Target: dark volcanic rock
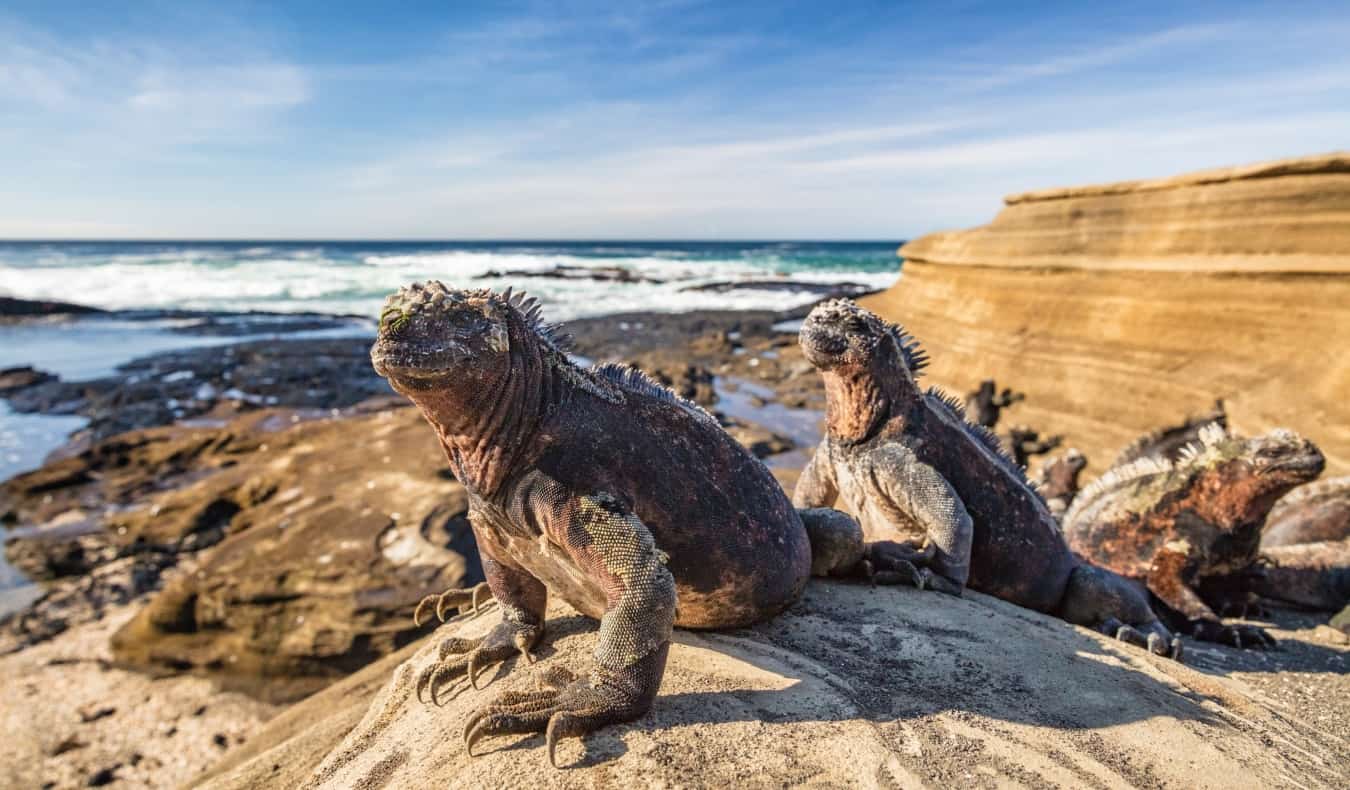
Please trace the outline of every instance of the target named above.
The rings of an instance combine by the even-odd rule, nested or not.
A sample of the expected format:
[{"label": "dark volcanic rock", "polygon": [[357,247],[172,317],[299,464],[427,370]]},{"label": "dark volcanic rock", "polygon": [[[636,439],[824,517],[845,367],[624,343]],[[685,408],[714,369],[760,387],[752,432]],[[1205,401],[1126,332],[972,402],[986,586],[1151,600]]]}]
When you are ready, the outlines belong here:
[{"label": "dark volcanic rock", "polygon": [[58,379],[55,375],[28,366],[0,369],[0,396],[8,396],[11,392],[15,392]]},{"label": "dark volcanic rock", "polygon": [[628,268],[619,266],[599,267],[589,267],[569,265],[559,265],[543,270],[491,270],[479,275],[474,279],[527,278],[595,281],[607,282],[661,284],[666,280],[644,276]]},{"label": "dark volcanic rock", "polygon": [[847,297],[854,298],[878,292],[875,288],[864,284],[851,282],[823,283],[782,279],[776,280],[753,280],[721,281],[681,287],[680,292],[699,292],[724,293],[739,290],[752,290],[812,294],[823,299]]},{"label": "dark volcanic rock", "polygon": [[52,300],[30,300],[0,296],[0,322],[10,319],[32,318],[41,316],[91,314],[105,312],[97,308]]}]

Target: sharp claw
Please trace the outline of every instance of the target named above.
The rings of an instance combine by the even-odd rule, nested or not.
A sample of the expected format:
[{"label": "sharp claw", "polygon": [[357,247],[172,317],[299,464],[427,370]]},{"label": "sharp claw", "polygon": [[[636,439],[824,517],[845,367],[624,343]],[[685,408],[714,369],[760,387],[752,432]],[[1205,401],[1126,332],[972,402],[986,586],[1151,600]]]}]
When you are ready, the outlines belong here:
[{"label": "sharp claw", "polygon": [[475,615],[479,612],[480,604],[480,593],[486,592],[487,596],[482,600],[490,600],[492,593],[490,587],[484,582],[475,587],[472,594],[472,610]]},{"label": "sharp claw", "polygon": [[474,729],[479,722],[487,716],[482,708],[471,713],[463,729],[463,738],[471,756],[472,743],[469,739]]},{"label": "sharp claw", "polygon": [[1183,653],[1183,640],[1179,637],[1174,637],[1172,641],[1170,653],[1172,660],[1181,661]]},{"label": "sharp claw", "polygon": [[556,716],[550,717],[546,732],[546,745],[550,764],[555,770],[559,768],[556,759],[556,746],[559,739],[557,729],[557,723],[560,719]]},{"label": "sharp claw", "polygon": [[478,672],[481,668],[478,664],[479,654],[475,653],[469,657],[467,670],[467,674],[470,684],[475,690],[479,690],[476,678]]},{"label": "sharp claw", "polygon": [[473,755],[472,748],[486,733],[485,721],[486,717],[483,717],[474,722],[475,725],[472,730],[467,731],[465,737],[466,752],[471,758]]},{"label": "sharp claw", "polygon": [[414,613],[414,624],[415,628],[420,628],[422,624],[422,618],[425,608],[433,596],[425,596],[418,604]]},{"label": "sharp claw", "polygon": [[451,591],[446,591],[437,598],[436,609],[436,615],[441,622],[445,622],[445,616],[444,614],[446,597],[451,594]]}]

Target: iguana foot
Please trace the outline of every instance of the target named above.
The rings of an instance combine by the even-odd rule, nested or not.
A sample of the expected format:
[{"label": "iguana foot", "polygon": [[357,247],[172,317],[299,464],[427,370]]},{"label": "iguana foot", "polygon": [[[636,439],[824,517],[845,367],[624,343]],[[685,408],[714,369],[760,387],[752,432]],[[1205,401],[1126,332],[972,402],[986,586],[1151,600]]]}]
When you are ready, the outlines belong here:
[{"label": "iguana foot", "polygon": [[1240,624],[1230,625],[1211,620],[1195,620],[1192,625],[1192,636],[1199,640],[1229,645],[1241,649],[1251,648],[1264,649],[1275,647],[1278,642],[1260,627]]},{"label": "iguana foot", "polygon": [[1100,625],[1099,630],[1103,633],[1116,639],[1138,647],[1144,648],[1156,655],[1168,657],[1180,662],[1183,650],[1181,637],[1166,635],[1159,630],[1154,630],[1145,635],[1142,631],[1115,618],[1109,618]]},{"label": "iguana foot", "polygon": [[935,546],[931,543],[919,549],[910,542],[878,541],[867,545],[867,558],[864,562],[867,578],[875,583],[884,584],[910,584],[921,590],[928,589],[960,597],[965,587],[922,565],[932,560],[936,552]]},{"label": "iguana foot", "polygon": [[470,716],[464,727],[465,749],[472,755],[473,746],[485,736],[544,732],[550,764],[557,769],[556,746],[559,738],[583,735],[603,726],[633,720],[650,709],[668,653],[668,642],[648,656],[618,671],[598,667],[591,674],[578,677],[564,668],[555,667],[544,673],[536,691],[508,691]]},{"label": "iguana foot", "polygon": [[439,594],[428,595],[420,601],[414,612],[414,626],[420,628],[425,610],[434,603],[434,610],[438,619],[444,623],[446,609],[456,608],[462,611],[467,606],[471,606],[471,611],[476,614],[479,610],[480,605],[493,599],[493,593],[485,581],[471,588],[451,588]]},{"label": "iguana foot", "polygon": [[1233,617],[1244,619],[1251,617],[1267,617],[1271,613],[1254,595],[1249,599],[1235,599],[1225,601],[1218,606],[1218,613],[1224,617]]},{"label": "iguana foot", "polygon": [[424,694],[428,694],[432,703],[439,705],[439,694],[444,685],[465,677],[476,690],[478,672],[487,667],[506,660],[517,654],[522,655],[531,664],[535,659],[530,651],[538,641],[544,630],[539,626],[522,626],[503,621],[484,637],[476,639],[452,637],[446,639],[439,645],[437,661],[423,669],[417,680],[416,691],[418,700],[423,701]]}]

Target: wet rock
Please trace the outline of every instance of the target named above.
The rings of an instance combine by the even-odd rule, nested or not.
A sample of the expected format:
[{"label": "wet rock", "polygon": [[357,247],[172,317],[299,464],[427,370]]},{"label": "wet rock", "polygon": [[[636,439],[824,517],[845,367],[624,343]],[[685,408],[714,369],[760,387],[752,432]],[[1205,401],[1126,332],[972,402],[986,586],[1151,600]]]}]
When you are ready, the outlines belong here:
[{"label": "wet rock", "polygon": [[662,279],[648,277],[629,268],[618,266],[592,267],[569,265],[565,264],[542,270],[489,270],[474,279],[493,279],[508,278],[515,279],[528,278],[606,282],[660,284],[667,282]]},{"label": "wet rock", "polygon": [[10,393],[37,385],[56,380],[55,375],[28,366],[0,369],[0,396],[9,396]]},{"label": "wet rock", "polygon": [[0,296],[0,323],[12,320],[28,319],[46,316],[81,315],[100,313],[104,311],[97,308],[76,304],[52,300],[31,300]]},{"label": "wet rock", "polygon": [[847,282],[826,283],[781,279],[751,280],[723,281],[680,287],[681,292],[725,293],[740,290],[753,290],[798,293],[808,293],[824,299],[841,298],[853,298],[877,292],[875,288],[861,283]]}]

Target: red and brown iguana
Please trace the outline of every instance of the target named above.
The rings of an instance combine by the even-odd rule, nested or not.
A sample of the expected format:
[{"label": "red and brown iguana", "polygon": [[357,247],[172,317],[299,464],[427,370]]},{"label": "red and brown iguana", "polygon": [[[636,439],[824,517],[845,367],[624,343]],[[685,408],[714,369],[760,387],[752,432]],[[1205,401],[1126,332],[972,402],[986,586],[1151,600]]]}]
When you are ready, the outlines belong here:
[{"label": "red and brown iguana", "polygon": [[1145,595],[1125,579],[1079,560],[1068,548],[1044,502],[987,429],[967,423],[957,402],[935,390],[923,391],[916,380],[927,360],[915,341],[896,326],[844,299],[814,307],[801,328],[800,342],[807,359],[822,373],[827,396],[827,435],[800,478],[793,500],[798,507],[822,507],[838,502],[858,517],[868,541],[928,541],[928,554],[922,572],[931,575],[930,586],[957,594],[966,586],[1089,627],[1162,654],[1179,655],[1180,646],[1150,609]]},{"label": "red and brown iguana", "polygon": [[1068,544],[1084,557],[1145,584],[1172,625],[1201,640],[1229,643],[1238,647],[1266,647],[1275,641],[1257,626],[1223,624],[1215,611],[1246,610],[1246,601],[1218,600],[1231,585],[1212,584],[1255,568],[1263,525],[1274,502],[1295,487],[1318,477],[1324,466],[1324,457],[1312,443],[1290,431],[1278,430],[1250,440],[1230,435],[1216,422],[1198,430],[1198,441],[1179,452],[1174,462],[1150,455],[1109,470],[1079,493],[1062,521]]},{"label": "red and brown iguana", "polygon": [[[836,510],[798,513],[764,465],[726,434],[712,416],[626,365],[580,369],[567,356],[559,332],[542,322],[536,301],[483,290],[464,291],[433,282],[405,287],[387,300],[371,355],[375,370],[418,406],[440,439],[453,472],[469,492],[471,521],[491,594],[500,604],[503,620],[482,640],[448,639],[440,644],[438,661],[419,675],[418,694],[428,691],[434,703],[443,684],[474,679],[478,670],[521,653],[528,659],[543,634],[546,597],[552,593],[601,623],[591,673],[561,682],[555,670],[546,690],[506,693],[471,716],[464,731],[469,750],[482,736],[544,731],[551,762],[556,740],[638,717],[651,707],[664,672],[672,626],[703,629],[742,626],[770,617],[796,600],[811,574],[844,574],[865,566],[861,528]],[[436,606],[477,603],[476,591],[447,591]],[[914,571],[899,562],[885,572]]]}]

